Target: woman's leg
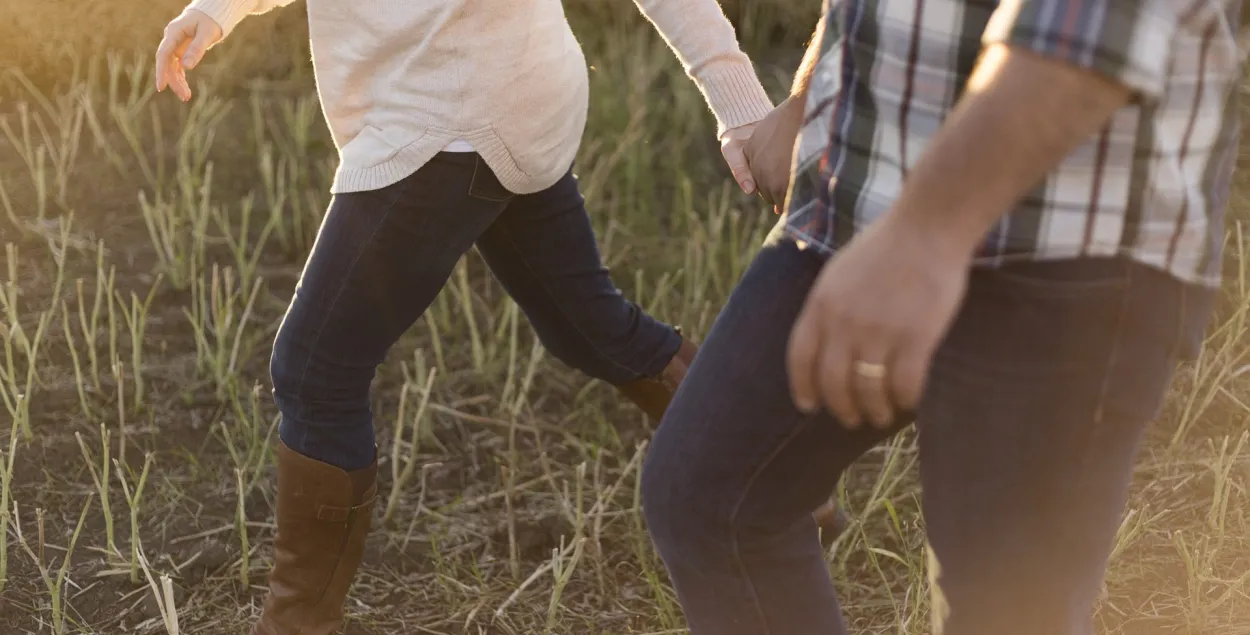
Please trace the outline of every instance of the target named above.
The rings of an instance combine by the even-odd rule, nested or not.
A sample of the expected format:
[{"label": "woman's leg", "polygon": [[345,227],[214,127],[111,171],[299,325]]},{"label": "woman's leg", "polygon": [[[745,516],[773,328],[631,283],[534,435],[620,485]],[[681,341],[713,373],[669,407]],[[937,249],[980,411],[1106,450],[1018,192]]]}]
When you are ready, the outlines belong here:
[{"label": "woman's leg", "polygon": [[362,556],[375,492],[374,430],[370,402],[370,385],[388,350],[433,301],[460,257],[503,208],[502,202],[474,195],[474,155],[440,155],[414,174],[382,190],[338,195],[329,209],[274,344],[271,371],[275,399],[280,411],[278,465],[277,537],[269,593],[256,635],[333,632],[342,620],[342,604]]},{"label": "woman's leg", "polygon": [[673,327],[654,318],[619,292],[600,256],[597,243],[576,179],[571,171],[549,189],[511,199],[503,212],[477,241],[477,247],[498,280],[523,311],[546,349],[557,359],[586,374],[614,385],[623,385],[643,377],[661,376],[681,347],[682,337]]}]

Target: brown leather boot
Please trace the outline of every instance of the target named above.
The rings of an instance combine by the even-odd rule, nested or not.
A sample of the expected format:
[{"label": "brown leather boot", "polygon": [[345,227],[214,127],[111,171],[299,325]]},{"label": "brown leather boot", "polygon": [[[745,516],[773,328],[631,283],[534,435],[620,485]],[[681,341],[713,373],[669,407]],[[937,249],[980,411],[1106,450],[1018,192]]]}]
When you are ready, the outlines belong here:
[{"label": "brown leather boot", "polygon": [[269,576],[269,590],[261,617],[253,629],[253,635],[330,635],[342,625],[344,602],[362,558],[376,495],[376,462],[368,467],[351,473],[302,455],[279,443],[277,454],[277,532],[274,544],[274,564]]},{"label": "brown leather boot", "polygon": [[657,377],[643,377],[616,387],[621,394],[635,403],[646,414],[658,424],[661,420],[678,386],[684,378],[697,352],[697,347],[683,336],[679,349],[664,370]]},{"label": "brown leather boot", "polygon": [[[681,346],[668,365],[657,377],[644,377],[616,387],[621,394],[632,401],[656,422],[660,422],[679,385],[686,375],[697,352],[697,347],[683,336]],[[849,521],[842,510],[837,506],[835,498],[832,494],[827,501],[812,514],[818,526],[822,544],[827,547],[844,531]]]},{"label": "brown leather boot", "polygon": [[842,509],[837,506],[836,495],[831,495],[829,499],[813,513],[813,517],[817,524],[820,531],[820,540],[823,546],[827,548],[846,530],[849,520]]}]

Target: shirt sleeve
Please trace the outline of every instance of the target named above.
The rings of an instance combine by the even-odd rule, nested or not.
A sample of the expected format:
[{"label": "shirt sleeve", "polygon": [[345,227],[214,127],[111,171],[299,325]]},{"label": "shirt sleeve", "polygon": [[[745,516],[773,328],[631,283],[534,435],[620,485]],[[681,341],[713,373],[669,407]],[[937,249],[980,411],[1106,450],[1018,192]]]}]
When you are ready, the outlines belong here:
[{"label": "shirt sleeve", "polygon": [[677,56],[687,74],[695,81],[718,122],[718,135],[729,129],[758,121],[771,111],[773,104],[760,84],[750,59],[740,49],[735,31],[716,0],[633,0],[639,9],[654,26]]},{"label": "shirt sleeve", "polygon": [[241,21],[249,15],[264,13],[276,8],[292,4],[295,0],[193,0],[188,8],[203,12],[215,21],[223,30],[223,39],[228,36]]},{"label": "shirt sleeve", "polygon": [[1104,74],[1147,100],[1162,95],[1171,58],[1171,42],[1177,33],[1181,10],[1180,0],[1004,0],[992,16],[983,35],[983,44],[1004,44],[1063,61]]}]

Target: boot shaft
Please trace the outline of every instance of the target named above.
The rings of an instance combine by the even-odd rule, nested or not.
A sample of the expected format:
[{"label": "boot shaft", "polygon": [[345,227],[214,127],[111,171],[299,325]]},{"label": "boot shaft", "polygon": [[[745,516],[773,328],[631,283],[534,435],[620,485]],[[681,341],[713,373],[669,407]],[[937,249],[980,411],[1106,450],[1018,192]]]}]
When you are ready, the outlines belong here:
[{"label": "boot shaft", "polygon": [[331,635],[343,622],[343,604],[362,560],[376,495],[376,461],[367,468],[351,473],[301,455],[280,442],[277,453],[278,473],[277,522],[273,567],[269,576],[269,591],[261,618],[254,629],[254,635]]}]

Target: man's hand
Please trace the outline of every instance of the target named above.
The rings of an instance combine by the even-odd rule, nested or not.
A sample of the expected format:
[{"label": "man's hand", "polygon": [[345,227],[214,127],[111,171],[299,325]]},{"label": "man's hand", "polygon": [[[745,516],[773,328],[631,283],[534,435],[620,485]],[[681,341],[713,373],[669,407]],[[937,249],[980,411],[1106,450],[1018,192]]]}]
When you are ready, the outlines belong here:
[{"label": "man's hand", "polygon": [[791,96],[779,105],[768,115],[757,123],[753,133],[745,148],[745,156],[761,197],[779,212],[789,186],[794,146],[802,123],[804,105],[802,96]]},{"label": "man's hand", "polygon": [[753,123],[726,130],[720,137],[722,154],[736,181],[742,190],[747,194],[753,194],[757,189],[744,153],[744,148],[756,128],[757,124]]},{"label": "man's hand", "polygon": [[[795,406],[809,412],[823,404],[847,425],[856,425],[864,418],[886,425],[898,411],[914,409],[921,395],[932,356],[962,302],[967,276],[979,242],[1015,204],[1073,149],[1092,138],[1131,97],[1130,89],[1093,71],[1000,44],[987,46],[962,98],[911,169],[892,210],[869,225],[824,266],[792,331],[787,364]],[[764,189],[764,177],[756,170],[756,180]]]},{"label": "man's hand", "polygon": [[156,66],[155,79],[157,92],[163,91],[168,86],[184,103],[191,98],[191,91],[184,71],[192,69],[199,63],[208,49],[221,40],[223,33],[221,26],[203,12],[191,9],[187,9],[166,26],[163,38],[156,53]]},{"label": "man's hand", "polygon": [[900,412],[914,409],[921,396],[933,353],[950,325],[963,298],[973,252],[954,247],[894,211],[868,226],[822,268],[793,327],[788,348],[788,371],[794,404],[805,413],[817,410],[822,404],[847,427],[856,427],[866,418],[878,426],[889,426]]}]

